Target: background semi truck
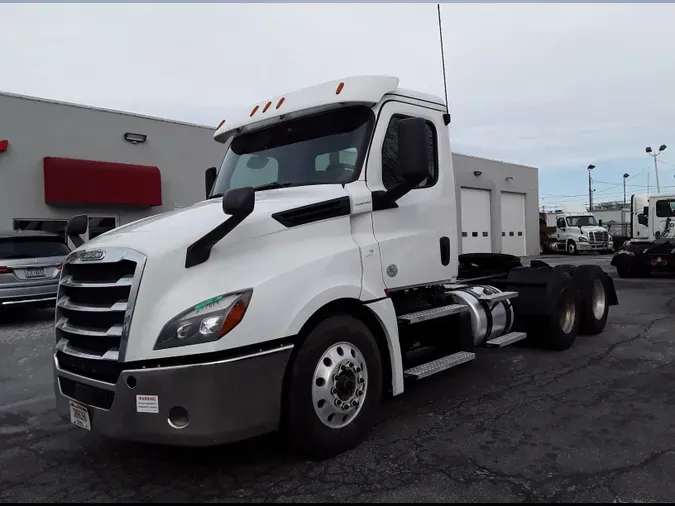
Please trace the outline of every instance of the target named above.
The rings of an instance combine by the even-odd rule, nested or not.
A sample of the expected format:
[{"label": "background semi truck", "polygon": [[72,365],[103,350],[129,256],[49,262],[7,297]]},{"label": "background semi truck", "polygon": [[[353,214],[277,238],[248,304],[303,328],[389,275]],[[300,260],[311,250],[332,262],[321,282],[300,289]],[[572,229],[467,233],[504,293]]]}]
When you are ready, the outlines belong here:
[{"label": "background semi truck", "polygon": [[584,204],[565,204],[560,212],[545,214],[546,223],[540,225],[540,231],[542,247],[542,252],[564,252],[573,255],[583,252],[596,252],[607,253],[614,250],[614,245],[612,237],[607,229],[603,227],[602,220],[597,219],[593,213],[586,210]]},{"label": "background semi truck", "polygon": [[54,378],[58,413],[78,426],[117,438],[181,445],[213,445],[282,429],[291,442],[318,458],[334,455],[357,445],[373,426],[383,396],[403,394],[407,381],[418,380],[477,359],[483,347],[502,347],[524,340],[555,351],[570,348],[578,334],[598,334],[604,329],[610,306],[618,303],[612,280],[597,266],[550,266],[538,261],[525,268],[517,257],[495,254],[458,255],[459,236],[447,106],[441,99],[400,88],[396,77],[362,76],[326,83],[259,102],[244,117],[222,122],[213,137],[224,145],[223,166],[205,171],[206,200],[192,206],[124,225],[83,244],[77,237],[86,231],[86,216],[71,218],[66,232],[79,246],[63,263],[55,322]]},{"label": "background semi truck", "polygon": [[675,194],[658,194],[649,196],[641,195],[633,195],[631,199],[631,236],[616,253],[612,259],[611,264],[616,267],[618,274],[622,277],[638,277],[647,276],[654,272],[675,271]]}]

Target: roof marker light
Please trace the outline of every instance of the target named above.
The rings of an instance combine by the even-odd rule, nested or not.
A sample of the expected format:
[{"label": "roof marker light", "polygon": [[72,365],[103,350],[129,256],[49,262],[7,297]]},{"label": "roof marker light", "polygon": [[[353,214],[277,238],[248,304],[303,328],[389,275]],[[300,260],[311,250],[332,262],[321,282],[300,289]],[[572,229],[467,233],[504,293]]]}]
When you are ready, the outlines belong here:
[{"label": "roof marker light", "polygon": [[264,113],[267,112],[267,111],[272,104],[272,103],[270,100],[265,106],[262,112]]},{"label": "roof marker light", "polygon": [[276,109],[279,109],[282,104],[284,103],[285,99],[285,97],[282,97],[278,102],[276,106]]},{"label": "roof marker light", "polygon": [[222,126],[226,121],[224,118],[219,124],[216,130],[220,129]]},{"label": "roof marker light", "polygon": [[250,118],[251,117],[258,111],[259,107],[259,105],[256,105],[252,110],[250,114]]},{"label": "roof marker light", "polygon": [[336,95],[339,95],[343,89],[344,87],[344,82],[340,82],[337,87],[336,91]]}]

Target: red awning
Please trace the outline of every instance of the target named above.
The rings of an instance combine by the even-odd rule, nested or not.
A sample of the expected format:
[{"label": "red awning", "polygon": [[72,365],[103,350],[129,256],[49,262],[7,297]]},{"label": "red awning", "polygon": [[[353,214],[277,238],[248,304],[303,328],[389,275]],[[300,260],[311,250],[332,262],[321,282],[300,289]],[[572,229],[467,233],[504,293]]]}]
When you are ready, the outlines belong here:
[{"label": "red awning", "polygon": [[95,204],[147,206],[158,206],[162,205],[161,186],[161,175],[158,167],[64,158],[44,157],[44,181],[45,203],[50,204]]}]

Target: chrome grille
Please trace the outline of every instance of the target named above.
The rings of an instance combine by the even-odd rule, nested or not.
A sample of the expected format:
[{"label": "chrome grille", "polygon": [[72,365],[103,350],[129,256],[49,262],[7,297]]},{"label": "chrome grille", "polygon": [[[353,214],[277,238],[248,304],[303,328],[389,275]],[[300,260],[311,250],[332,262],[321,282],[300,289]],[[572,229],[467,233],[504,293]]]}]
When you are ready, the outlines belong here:
[{"label": "chrome grille", "polygon": [[[55,323],[57,360],[64,355],[78,359],[77,373],[88,376],[84,371],[96,371],[101,367],[93,361],[123,362],[134,305],[146,259],[142,254],[125,248],[101,248],[87,251],[103,252],[103,258],[93,260],[82,255],[88,250],[78,252],[69,256],[63,266],[57,298]],[[70,360],[59,360],[60,366],[69,369]]]},{"label": "chrome grille", "polygon": [[608,242],[609,238],[609,236],[608,232],[604,231],[602,232],[590,232],[589,235],[590,242],[603,243],[604,243]]}]

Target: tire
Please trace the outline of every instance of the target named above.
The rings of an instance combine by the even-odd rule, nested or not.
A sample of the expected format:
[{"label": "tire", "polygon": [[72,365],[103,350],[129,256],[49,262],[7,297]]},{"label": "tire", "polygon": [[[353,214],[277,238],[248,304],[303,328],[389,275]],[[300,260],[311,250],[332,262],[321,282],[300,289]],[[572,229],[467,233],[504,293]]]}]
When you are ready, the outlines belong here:
[{"label": "tire", "polygon": [[[322,321],[309,332],[293,361],[287,383],[284,411],[284,426],[292,445],[314,458],[321,459],[333,457],[357,446],[367,435],[373,425],[379,409],[382,393],[382,365],[378,346],[372,333],[361,320],[346,314],[332,315]],[[344,404],[339,411],[336,406],[337,399]],[[359,388],[359,384],[365,384],[365,388]],[[340,366],[348,367],[341,371]],[[348,410],[343,408],[348,403]]]},{"label": "tire", "polygon": [[596,335],[600,333],[604,330],[608,316],[609,310],[609,303],[608,290],[605,281],[605,274],[598,266],[590,265],[583,265],[578,267],[573,277],[580,294],[580,306],[581,312],[580,317],[579,334]]},{"label": "tire", "polygon": [[570,240],[567,243],[566,248],[566,252],[571,255],[578,255],[578,249],[575,242],[576,241]]},{"label": "tire", "polygon": [[553,309],[550,314],[530,317],[526,328],[529,336],[533,338],[533,342],[545,348],[558,351],[562,351],[570,348],[576,339],[580,322],[579,317],[579,298],[576,286],[570,274],[563,269],[553,269],[557,272],[553,275],[545,296],[551,301]]}]

